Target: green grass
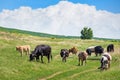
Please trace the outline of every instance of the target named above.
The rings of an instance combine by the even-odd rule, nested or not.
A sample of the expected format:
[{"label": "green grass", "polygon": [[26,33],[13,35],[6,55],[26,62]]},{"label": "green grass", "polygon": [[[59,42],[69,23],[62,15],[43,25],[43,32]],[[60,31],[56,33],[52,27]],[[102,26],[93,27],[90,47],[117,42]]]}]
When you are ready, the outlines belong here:
[{"label": "green grass", "polygon": [[[79,80],[119,80],[120,78],[120,51],[120,42],[118,41],[113,41],[105,40],[107,41],[101,40],[85,40],[77,39],[57,38],[53,39],[48,37],[43,37],[33,36],[28,34],[24,34],[17,32],[16,33],[4,31],[0,31],[0,80],[42,80],[40,79],[48,80]],[[111,54],[113,58],[112,62],[111,63],[111,67],[109,70],[105,71],[101,71],[97,69],[100,65],[99,59],[101,58],[99,57],[95,57],[94,53],[91,57],[88,57],[87,64],[83,66],[78,66],[77,67],[78,63],[77,55],[69,55],[71,56],[67,58],[67,62],[65,63],[64,64],[61,60],[61,59],[60,55],[59,57],[60,49],[65,48],[69,49],[70,48],[74,46],[78,47],[79,51],[85,51],[86,48],[90,46],[99,45],[103,46],[106,51],[106,49],[107,45],[113,43],[115,46],[115,52]],[[15,50],[15,47],[18,45],[25,45],[28,44],[31,46],[31,51],[34,50],[35,46],[39,44],[47,44],[51,46],[52,48],[53,60],[49,63],[47,63],[47,59],[48,58],[44,57],[44,64],[39,61],[39,62],[34,61],[30,62],[29,60],[29,56],[24,54],[23,57],[20,57],[20,53]]]}]

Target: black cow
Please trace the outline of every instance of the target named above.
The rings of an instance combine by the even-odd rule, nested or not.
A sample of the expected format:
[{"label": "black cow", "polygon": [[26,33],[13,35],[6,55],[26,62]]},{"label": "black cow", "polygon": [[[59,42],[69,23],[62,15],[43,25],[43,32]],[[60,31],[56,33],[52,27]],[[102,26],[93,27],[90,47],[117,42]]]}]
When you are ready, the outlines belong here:
[{"label": "black cow", "polygon": [[104,49],[100,46],[96,46],[95,49],[95,53],[97,57],[98,53],[100,56],[104,51]]},{"label": "black cow", "polygon": [[107,52],[114,52],[114,45],[113,44],[109,44],[107,47]]},{"label": "black cow", "polygon": [[69,57],[69,50],[65,49],[61,49],[60,56],[62,57],[62,61],[65,61],[66,63],[66,57]]},{"label": "black cow", "polygon": [[48,45],[37,45],[34,50],[30,55],[30,61],[32,61],[35,57],[37,62],[39,60],[39,56],[41,56],[41,61],[43,64],[43,56],[46,56],[48,59],[48,64],[50,61],[50,56],[52,60],[51,47]]}]

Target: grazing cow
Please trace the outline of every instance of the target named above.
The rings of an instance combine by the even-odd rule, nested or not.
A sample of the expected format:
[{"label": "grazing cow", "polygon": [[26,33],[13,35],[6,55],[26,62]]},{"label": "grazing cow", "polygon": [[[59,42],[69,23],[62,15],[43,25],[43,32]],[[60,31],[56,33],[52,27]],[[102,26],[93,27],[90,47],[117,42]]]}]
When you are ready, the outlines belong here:
[{"label": "grazing cow", "polygon": [[114,45],[113,44],[109,44],[107,47],[107,52],[114,52]]},{"label": "grazing cow", "polygon": [[101,58],[100,60],[101,66],[97,69],[105,70],[103,69],[108,70],[106,69],[110,68],[110,62],[112,59],[111,55],[108,53],[104,53]]},{"label": "grazing cow", "polygon": [[81,61],[81,65],[83,65],[84,60],[86,65],[86,61],[88,56],[86,52],[80,52],[78,55],[78,61],[79,61],[78,65],[80,66],[80,59]]},{"label": "grazing cow", "polygon": [[95,49],[95,53],[97,57],[98,53],[100,56],[104,51],[104,49],[100,46],[96,46]]},{"label": "grazing cow", "polygon": [[92,47],[88,47],[86,50],[87,53],[90,57],[91,55],[92,54],[90,53],[95,52],[95,46],[90,46]]},{"label": "grazing cow", "polygon": [[74,47],[70,49],[69,50],[69,54],[71,52],[73,54],[77,54],[78,49],[76,48],[78,47]]},{"label": "grazing cow", "polygon": [[104,49],[100,46],[94,46],[87,48],[86,51],[89,56],[91,56],[91,53],[94,52],[95,52],[96,56],[99,54],[101,55],[103,53]]},{"label": "grazing cow", "polygon": [[23,52],[26,52],[26,55],[30,53],[30,45],[25,45],[21,46],[16,46],[16,50],[20,52],[22,58]]},{"label": "grazing cow", "polygon": [[37,45],[34,50],[34,52],[33,50],[31,54],[30,55],[30,61],[32,61],[35,57],[37,62],[39,60],[39,56],[41,56],[41,61],[43,64],[43,56],[46,56],[48,60],[48,64],[50,61],[50,57],[52,60],[51,47],[48,45]]},{"label": "grazing cow", "polygon": [[61,49],[60,56],[62,57],[62,61],[65,62],[66,62],[66,57],[69,57],[69,51],[66,49]]}]

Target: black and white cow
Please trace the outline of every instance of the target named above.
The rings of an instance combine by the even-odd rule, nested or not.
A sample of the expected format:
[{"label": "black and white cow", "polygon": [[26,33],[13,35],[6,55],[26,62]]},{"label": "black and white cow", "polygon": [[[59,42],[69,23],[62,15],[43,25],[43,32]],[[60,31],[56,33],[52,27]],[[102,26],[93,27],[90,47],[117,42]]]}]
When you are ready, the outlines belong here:
[{"label": "black and white cow", "polygon": [[97,57],[99,53],[100,55],[104,52],[104,48],[103,50],[102,46],[93,46],[88,48],[87,47],[86,51],[89,56],[91,56],[91,53],[94,52],[95,52],[95,54]]},{"label": "black and white cow", "polygon": [[95,47],[97,46],[91,46],[87,48],[86,51],[89,56],[91,56],[91,53],[94,52],[95,52]]},{"label": "black and white cow", "polygon": [[110,62],[112,59],[111,55],[108,53],[104,53],[101,58],[100,61],[101,65],[98,69],[104,70],[104,69],[108,70],[106,69],[110,68]]},{"label": "black and white cow", "polygon": [[69,50],[65,49],[61,49],[60,54],[61,58],[62,56],[62,61],[65,62],[66,62],[66,57],[69,57]]}]

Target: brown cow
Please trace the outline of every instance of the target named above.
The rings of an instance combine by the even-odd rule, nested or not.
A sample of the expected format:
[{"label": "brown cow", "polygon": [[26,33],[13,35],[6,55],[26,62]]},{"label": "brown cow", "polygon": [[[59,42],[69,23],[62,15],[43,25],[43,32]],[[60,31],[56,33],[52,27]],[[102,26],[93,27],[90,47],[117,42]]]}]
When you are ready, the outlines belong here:
[{"label": "brown cow", "polygon": [[26,55],[29,55],[30,51],[30,45],[25,45],[21,46],[16,46],[16,50],[20,52],[22,58],[23,52],[26,52]]},{"label": "brown cow", "polygon": [[80,66],[80,59],[81,61],[81,65],[83,65],[84,60],[86,65],[86,61],[88,56],[86,52],[80,52],[78,55],[78,61],[79,61],[78,65]]},{"label": "brown cow", "polygon": [[77,54],[78,49],[76,48],[78,47],[74,47],[70,49],[69,50],[69,54],[71,52],[73,54]]}]

